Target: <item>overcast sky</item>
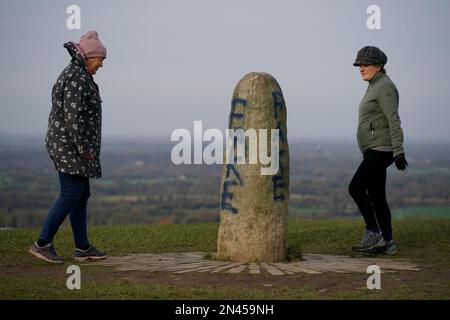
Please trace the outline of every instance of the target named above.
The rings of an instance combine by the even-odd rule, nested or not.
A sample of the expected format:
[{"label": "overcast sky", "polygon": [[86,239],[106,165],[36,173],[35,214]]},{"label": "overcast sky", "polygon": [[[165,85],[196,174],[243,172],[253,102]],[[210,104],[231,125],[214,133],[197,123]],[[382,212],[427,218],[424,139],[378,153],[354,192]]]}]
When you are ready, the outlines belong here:
[{"label": "overcast sky", "polygon": [[[157,137],[169,138],[175,128],[188,128],[192,133],[194,120],[203,120],[205,128],[218,128],[224,132],[230,110],[231,95],[237,82],[248,72],[259,71],[271,73],[281,85],[287,105],[289,138],[355,140],[358,106],[367,85],[352,65],[358,49],[366,45],[378,45],[387,55],[389,60],[386,66],[388,74],[398,87],[400,95],[400,113],[406,141],[450,141],[450,80],[450,0],[412,1],[350,0],[344,1],[228,0],[70,1],[36,1],[2,0],[0,4],[0,132],[45,134],[51,104],[50,96],[53,83],[71,59],[62,44],[70,40],[77,41],[88,30],[97,30],[102,41],[108,50],[108,57],[95,77],[103,99],[103,135]],[[76,3],[81,9],[81,30],[68,30],[66,7]],[[366,25],[368,6],[373,4],[381,7],[381,30],[369,30]]]}]

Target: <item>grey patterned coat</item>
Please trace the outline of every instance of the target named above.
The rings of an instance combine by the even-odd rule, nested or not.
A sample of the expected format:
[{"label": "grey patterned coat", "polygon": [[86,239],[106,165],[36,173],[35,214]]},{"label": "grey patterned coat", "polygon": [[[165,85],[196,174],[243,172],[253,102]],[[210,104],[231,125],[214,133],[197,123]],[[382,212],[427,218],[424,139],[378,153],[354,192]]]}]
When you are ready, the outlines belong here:
[{"label": "grey patterned coat", "polygon": [[[71,174],[76,174],[91,178],[100,178],[102,175],[100,161],[102,111],[101,110],[101,100],[97,85],[92,77],[88,72],[83,58],[74,43],[68,42],[63,45],[69,52],[72,58],[70,64],[66,67],[58,78],[52,90],[52,106],[48,122],[48,128],[45,140],[45,144],[50,157],[53,161],[56,170]],[[89,153],[94,156],[92,160],[86,160],[85,155]]]}]

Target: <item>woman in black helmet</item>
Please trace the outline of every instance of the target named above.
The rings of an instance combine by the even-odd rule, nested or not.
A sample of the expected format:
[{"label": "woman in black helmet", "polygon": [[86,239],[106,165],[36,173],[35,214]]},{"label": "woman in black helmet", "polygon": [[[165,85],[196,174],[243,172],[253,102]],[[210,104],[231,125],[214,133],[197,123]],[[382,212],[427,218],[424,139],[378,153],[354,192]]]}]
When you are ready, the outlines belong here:
[{"label": "woman in black helmet", "polygon": [[363,155],[363,160],[353,177],[349,186],[349,192],[357,205],[365,221],[366,227],[365,235],[360,243],[353,246],[352,250],[359,252],[395,254],[397,249],[392,237],[391,214],[386,198],[386,170],[394,161],[399,171],[405,170],[407,165],[403,144],[403,133],[398,112],[399,96],[396,86],[386,74],[384,67],[387,61],[386,55],[377,47],[367,46],[358,51],[357,58],[353,65],[358,66],[363,80],[368,82],[368,88],[359,106],[359,120],[357,134],[358,145]]}]

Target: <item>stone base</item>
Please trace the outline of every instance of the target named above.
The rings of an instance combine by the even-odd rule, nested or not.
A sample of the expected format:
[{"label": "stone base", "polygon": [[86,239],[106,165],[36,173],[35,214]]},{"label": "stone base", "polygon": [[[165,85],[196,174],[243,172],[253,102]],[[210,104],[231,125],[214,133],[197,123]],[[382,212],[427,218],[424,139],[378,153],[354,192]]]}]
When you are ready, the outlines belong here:
[{"label": "stone base", "polygon": [[420,269],[415,265],[405,259],[389,259],[376,257],[360,258],[356,258],[348,256],[344,256],[321,254],[307,254],[303,256],[303,260],[281,263],[247,263],[216,261],[207,259],[208,256],[214,256],[210,253],[200,252],[192,252],[190,253],[160,253],[136,254],[120,257],[112,257],[90,264],[93,265],[113,266],[120,271],[127,271],[136,270],[156,272],[168,272],[180,274],[191,272],[226,273],[231,274],[245,274],[256,275],[264,273],[268,273],[275,276],[279,276],[298,273],[317,274],[330,272],[343,273],[366,273],[368,266],[373,265],[380,266],[381,272],[404,271],[419,271]]}]

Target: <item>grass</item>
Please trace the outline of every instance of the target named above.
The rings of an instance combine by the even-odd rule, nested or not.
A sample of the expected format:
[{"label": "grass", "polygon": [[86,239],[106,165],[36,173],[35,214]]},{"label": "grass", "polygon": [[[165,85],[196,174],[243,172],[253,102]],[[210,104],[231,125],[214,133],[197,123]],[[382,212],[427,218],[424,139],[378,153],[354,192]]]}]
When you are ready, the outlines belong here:
[{"label": "grass", "polygon": [[[276,288],[265,290],[250,288],[244,290],[240,288],[214,288],[161,285],[146,285],[123,280],[109,281],[83,282],[81,290],[68,290],[65,286],[65,278],[56,281],[52,278],[38,278],[22,277],[20,278],[10,278],[2,279],[2,287],[7,288],[9,294],[0,294],[0,298],[15,299],[37,299],[42,300],[57,299],[89,299],[93,298],[104,300],[108,299],[119,300],[151,300],[155,299],[171,300],[175,299],[190,300],[265,300],[299,300],[322,299],[326,300],[335,299],[382,299],[386,297],[386,292],[374,290],[372,291],[359,289],[352,292],[324,293],[312,287],[296,288]],[[402,286],[391,292],[390,299],[408,299],[443,299],[438,290],[421,292],[415,288],[408,286]]]},{"label": "grass", "polygon": [[[39,234],[39,229],[0,230],[0,271],[0,292],[0,299],[172,299],[413,299],[431,299],[450,298],[450,288],[448,280],[439,281],[421,290],[417,286],[401,285],[395,289],[370,291],[354,289],[330,293],[319,292],[318,288],[311,287],[293,288],[220,288],[201,286],[178,286],[158,284],[143,284],[121,279],[106,280],[94,279],[83,281],[82,290],[70,291],[65,287],[65,277],[35,276],[24,274],[5,272],[13,269],[23,270],[29,267],[40,268],[53,268],[61,273],[61,266],[48,266],[38,260],[31,258],[25,253]],[[190,252],[194,251],[215,252],[216,246],[218,224],[147,225],[90,227],[90,238],[93,243],[113,256],[125,255],[133,253],[164,252]],[[399,248],[398,258],[410,259],[416,263],[447,269],[450,264],[450,219],[405,219],[393,221],[394,234]],[[289,221],[288,234],[289,251],[293,252],[339,254],[348,255],[350,246],[362,236],[363,224],[359,219],[318,221],[296,220]],[[64,226],[57,235],[54,242],[60,254],[71,256],[73,248],[71,230]],[[94,275],[111,269],[98,266],[85,266],[82,273]],[[69,260],[63,266],[64,270],[73,262]]]},{"label": "grass", "polygon": [[[112,256],[124,255],[134,253],[157,252],[178,252],[201,251],[214,251],[217,236],[218,224],[170,224],[168,225],[142,225],[110,226],[92,227],[89,229],[90,237],[90,241],[102,248],[108,248],[108,253]],[[6,230],[0,232],[0,266],[23,266],[31,263],[40,264],[40,262],[35,260],[30,260],[28,256],[24,254],[39,235],[39,229],[18,229],[14,230]],[[73,240],[71,230],[67,227],[62,227],[53,241],[58,250],[58,253],[63,255],[70,256],[73,250]],[[7,246],[12,243],[14,246]]]}]

